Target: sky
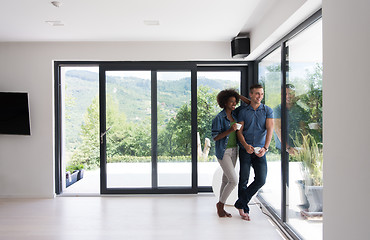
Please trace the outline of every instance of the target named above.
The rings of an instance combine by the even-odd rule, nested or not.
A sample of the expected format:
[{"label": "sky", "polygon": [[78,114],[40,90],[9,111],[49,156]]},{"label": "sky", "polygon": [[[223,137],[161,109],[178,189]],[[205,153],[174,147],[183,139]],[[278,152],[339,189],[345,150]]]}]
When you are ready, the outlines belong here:
[{"label": "sky", "polygon": [[[204,77],[205,78],[212,79],[229,80],[233,80],[240,81],[240,71],[224,71],[218,72],[216,71],[212,72],[198,71],[198,78]],[[147,70],[145,71],[108,71],[107,75],[110,76],[132,77],[132,76],[144,79],[150,79],[151,72]],[[191,76],[190,71],[187,72],[181,71],[176,72],[172,71],[170,72],[158,72],[158,79],[163,80],[170,80],[179,79]],[[98,73],[99,71],[99,67],[63,67],[63,70],[66,72],[70,70],[81,70],[93,72]]]}]

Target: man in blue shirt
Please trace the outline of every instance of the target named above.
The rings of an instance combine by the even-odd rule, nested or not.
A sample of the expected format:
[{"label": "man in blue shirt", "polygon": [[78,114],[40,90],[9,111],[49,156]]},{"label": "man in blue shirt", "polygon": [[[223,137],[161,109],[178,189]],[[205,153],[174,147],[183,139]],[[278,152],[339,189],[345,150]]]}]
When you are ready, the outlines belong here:
[{"label": "man in blue shirt", "polygon": [[[242,123],[242,128],[237,132],[240,148],[239,152],[240,166],[240,170],[238,192],[238,199],[234,205],[239,211],[240,216],[245,220],[250,220],[248,204],[254,194],[265,184],[267,173],[266,153],[270,144],[273,132],[273,110],[269,107],[261,103],[264,95],[264,91],[262,85],[253,85],[250,89],[250,105],[237,107],[236,111],[240,125]],[[255,175],[254,181],[247,187],[251,166],[253,167]]]},{"label": "man in blue shirt", "polygon": [[[301,107],[297,103],[299,97],[295,96],[295,89],[294,85],[290,84],[286,84],[286,101],[287,123],[287,129],[288,133],[287,135],[286,150],[290,155],[294,155],[297,153],[294,137],[300,137],[300,134],[296,135],[299,133],[307,134],[308,131],[307,124],[309,117],[308,113]],[[275,144],[277,149],[281,150],[281,104],[274,108],[274,132]],[[300,138],[300,142],[302,141]]]}]

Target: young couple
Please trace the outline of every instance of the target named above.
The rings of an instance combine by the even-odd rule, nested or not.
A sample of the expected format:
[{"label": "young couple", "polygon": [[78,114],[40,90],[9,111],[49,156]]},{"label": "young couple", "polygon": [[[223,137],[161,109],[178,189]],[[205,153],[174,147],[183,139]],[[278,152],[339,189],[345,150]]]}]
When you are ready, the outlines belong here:
[{"label": "young couple", "polygon": [[[238,199],[234,205],[237,208],[242,219],[250,221],[248,204],[252,197],[265,183],[267,171],[266,153],[270,144],[273,132],[273,112],[271,108],[261,103],[264,95],[264,91],[262,85],[253,85],[250,89],[250,100],[240,95],[233,89],[222,90],[217,96],[217,101],[219,105],[223,110],[212,120],[212,136],[215,141],[216,147],[216,156],[223,171],[222,182],[220,192],[219,201],[216,205],[217,209],[217,213],[219,217],[231,217],[231,214],[224,210],[224,203],[238,183],[238,179],[234,169],[236,165],[238,145],[240,146],[239,151],[240,169],[238,191]],[[248,186],[249,175],[251,166],[253,167],[255,175],[254,181]],[[236,107],[240,99],[249,105]],[[238,131],[237,123],[242,125]]]}]

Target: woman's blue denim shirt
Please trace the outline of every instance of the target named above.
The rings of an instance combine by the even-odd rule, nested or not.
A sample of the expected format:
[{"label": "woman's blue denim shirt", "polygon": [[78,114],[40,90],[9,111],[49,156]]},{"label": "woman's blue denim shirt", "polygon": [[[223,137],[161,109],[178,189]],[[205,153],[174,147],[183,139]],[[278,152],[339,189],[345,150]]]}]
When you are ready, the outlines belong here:
[{"label": "woman's blue denim shirt", "polygon": [[[226,112],[227,111],[223,110],[213,119],[212,124],[212,137],[213,139],[218,135],[223,132],[224,132],[230,128],[230,122],[227,118]],[[221,160],[222,160],[225,152],[229,137],[229,135],[219,140],[215,141],[215,147],[216,157]],[[232,111],[232,116],[237,123],[237,119],[236,116]]]}]

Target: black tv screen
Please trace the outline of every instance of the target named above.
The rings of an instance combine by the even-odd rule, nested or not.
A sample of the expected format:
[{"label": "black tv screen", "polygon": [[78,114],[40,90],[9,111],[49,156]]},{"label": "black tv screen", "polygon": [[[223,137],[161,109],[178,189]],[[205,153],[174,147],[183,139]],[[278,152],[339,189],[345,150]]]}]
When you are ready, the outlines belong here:
[{"label": "black tv screen", "polygon": [[28,93],[12,92],[0,92],[0,134],[9,134],[26,135],[30,135],[29,105],[28,102]]}]

